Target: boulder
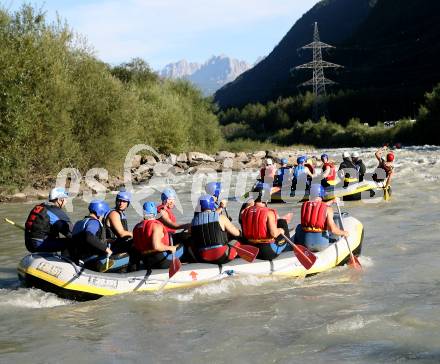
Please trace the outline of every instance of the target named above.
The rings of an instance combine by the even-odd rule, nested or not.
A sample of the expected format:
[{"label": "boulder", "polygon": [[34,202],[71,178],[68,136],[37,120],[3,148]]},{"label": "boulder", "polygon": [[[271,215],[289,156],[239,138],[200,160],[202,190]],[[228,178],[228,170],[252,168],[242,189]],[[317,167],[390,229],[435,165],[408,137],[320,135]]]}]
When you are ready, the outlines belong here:
[{"label": "boulder", "polygon": [[176,162],[184,163],[188,162],[188,158],[186,153],[180,153],[176,158]]},{"label": "boulder", "polygon": [[147,155],[142,157],[142,164],[146,164],[152,166],[156,165],[157,163],[156,159],[152,156],[151,155]]},{"label": "boulder", "polygon": [[233,153],[226,151],[220,151],[218,152],[217,152],[215,157],[216,161],[224,161],[226,159],[231,159],[235,157],[235,153]]},{"label": "boulder", "polygon": [[165,163],[168,164],[172,165],[174,166],[177,162],[177,155],[173,154],[171,154],[165,158]]},{"label": "boulder", "polygon": [[212,157],[206,154],[197,152],[189,152],[188,154],[188,158],[190,163],[199,162],[215,162],[215,159]]},{"label": "boulder", "polygon": [[259,151],[252,153],[252,157],[256,159],[262,159],[266,157],[266,152],[264,151]]},{"label": "boulder", "polygon": [[133,168],[137,168],[141,165],[142,157],[139,155],[134,155],[132,159],[132,162],[131,167]]},{"label": "boulder", "polygon": [[244,152],[240,152],[236,154],[235,160],[242,162],[248,162],[249,160],[249,159],[248,155]]},{"label": "boulder", "polygon": [[255,158],[251,158],[245,165],[246,168],[261,168],[262,166],[262,160],[260,159]]},{"label": "boulder", "polygon": [[26,201],[27,197],[25,193],[20,192],[12,195],[10,199],[11,202],[22,202]]},{"label": "boulder", "polygon": [[220,163],[216,162],[208,162],[210,163],[205,163],[190,167],[187,171],[189,174],[193,174],[197,172],[212,172],[212,170],[219,171],[223,170],[222,169],[222,167]]}]

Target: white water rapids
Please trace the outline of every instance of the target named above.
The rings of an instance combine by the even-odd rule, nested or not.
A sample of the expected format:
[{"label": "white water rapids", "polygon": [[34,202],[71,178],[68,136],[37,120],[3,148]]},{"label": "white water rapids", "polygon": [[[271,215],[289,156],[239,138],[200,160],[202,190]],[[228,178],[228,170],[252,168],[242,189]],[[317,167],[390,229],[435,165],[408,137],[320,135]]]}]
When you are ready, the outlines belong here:
[{"label": "white water rapids", "polygon": [[[396,173],[391,201],[377,204],[347,202],[343,208],[364,223],[365,236],[361,260],[364,270],[360,276],[344,266],[307,279],[290,281],[251,277],[229,279],[193,289],[172,291],[156,294],[138,294],[110,297],[83,303],[70,302],[36,289],[20,288],[15,268],[20,258],[26,254],[22,232],[7,224],[0,223],[0,362],[67,363],[91,362],[96,363],[155,363],[159,362],[192,363],[342,363],[440,363],[440,216],[439,211],[440,147],[411,147],[396,151]],[[23,223],[33,203],[0,205],[0,216]],[[187,222],[192,216],[189,199],[190,178],[175,186],[186,212],[177,218]],[[299,221],[299,204],[275,205],[281,213],[294,211],[293,225]],[[373,149],[358,150],[370,170],[376,166]],[[71,216],[74,221],[86,214],[86,204],[78,201]],[[228,209],[236,224],[239,203],[230,202]],[[128,214],[131,227],[140,219],[131,208]],[[329,154],[339,161],[343,150],[331,150]]]}]

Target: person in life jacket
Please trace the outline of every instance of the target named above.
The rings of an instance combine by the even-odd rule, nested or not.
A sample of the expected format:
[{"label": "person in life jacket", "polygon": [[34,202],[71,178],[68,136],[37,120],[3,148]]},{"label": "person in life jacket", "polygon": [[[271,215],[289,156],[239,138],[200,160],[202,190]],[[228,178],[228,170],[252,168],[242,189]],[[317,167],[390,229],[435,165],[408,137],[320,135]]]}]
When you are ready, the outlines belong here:
[{"label": "person in life jacket", "polygon": [[[55,188],[50,191],[49,195],[48,202],[34,206],[27,219],[25,225],[25,245],[28,251],[32,252],[55,252],[62,251],[69,248],[72,228],[71,222],[68,216],[63,210],[67,200],[68,194],[64,188]],[[60,237],[61,234],[64,238]]]},{"label": "person in life jacket", "polygon": [[386,154],[386,158],[383,157],[383,153],[387,151],[387,147],[383,147],[376,151],[375,156],[379,163],[373,175],[373,179],[374,181],[382,184],[385,189],[388,189],[390,186],[391,180],[394,174],[394,162],[395,156],[391,151]]},{"label": "person in life jacket", "polygon": [[210,182],[206,184],[205,189],[206,193],[214,197],[215,205],[215,209],[217,213],[222,214],[223,214],[224,211],[226,215],[231,221],[231,219],[228,214],[226,209],[227,205],[227,200],[223,199],[219,200],[220,195],[223,191],[221,182]]},{"label": "person in life jacket", "polygon": [[288,160],[287,158],[283,158],[280,160],[281,164],[280,168],[276,171],[274,186],[279,187],[285,186],[287,185],[291,186],[292,176],[292,167],[288,165]]},{"label": "person in life jacket", "polygon": [[188,239],[189,235],[185,232],[181,232],[177,233],[176,231],[181,229],[186,230],[189,228],[190,224],[178,224],[176,217],[173,211],[176,201],[177,195],[174,189],[170,188],[165,188],[161,194],[161,204],[157,208],[159,214],[158,219],[161,223],[162,222],[174,243],[175,246],[179,243],[182,243]]},{"label": "person in life jacket", "polygon": [[173,261],[173,256],[180,258],[183,254],[184,249],[183,246],[174,246],[171,241],[167,228],[157,217],[158,212],[154,202],[148,201],[143,204],[143,220],[135,226],[133,232],[134,248],[139,255],[139,259],[144,263],[145,269],[168,269]]},{"label": "person in life jacket", "polygon": [[112,248],[114,253],[127,252],[129,251],[132,244],[132,234],[128,228],[128,223],[125,212],[129,205],[131,198],[131,194],[126,191],[119,191],[116,197],[115,204],[115,208],[111,209],[102,220],[106,230],[106,238],[112,240]]},{"label": "person in life jacket", "polygon": [[304,186],[304,191],[308,189],[311,183],[313,176],[313,174],[310,169],[305,165],[307,160],[307,156],[301,156],[297,158],[297,164],[294,168],[292,184],[292,191],[296,191],[298,189],[302,189]]},{"label": "person in life jacket", "polygon": [[113,253],[106,239],[106,232],[103,223],[104,216],[108,213],[110,209],[107,203],[102,200],[92,200],[88,206],[89,215],[84,217],[82,220],[76,222],[73,228],[72,235],[74,246],[73,250],[76,252],[72,256],[78,260],[88,261],[93,256],[101,257],[106,253],[108,257]]},{"label": "person in life jacket", "polygon": [[260,249],[257,258],[265,260],[272,260],[282,253],[286,247],[287,243],[282,235],[289,237],[288,221],[289,223],[292,217],[292,213],[288,214],[282,218],[278,220],[278,214],[276,210],[267,207],[267,203],[270,199],[270,194],[271,186],[265,183],[260,183],[253,193],[255,196],[254,202],[241,211],[241,220],[243,236],[242,242],[256,245]]},{"label": "person in life jacket", "polygon": [[215,202],[213,196],[209,195],[204,195],[199,198],[199,208],[201,212],[196,212],[192,221],[191,226],[192,249],[200,261],[209,263],[220,264],[224,264],[232,260],[237,256],[237,252],[234,246],[240,246],[239,242],[229,242],[231,238],[237,238],[241,235],[240,230],[236,228],[226,216],[219,214],[216,210]]},{"label": "person in life jacket", "polygon": [[356,151],[351,154],[351,158],[354,165],[358,173],[358,178],[359,182],[362,182],[364,178],[364,176],[366,172],[366,167],[362,160],[360,158],[360,154]]},{"label": "person in life jacket", "polygon": [[328,247],[330,243],[330,233],[341,236],[348,237],[349,233],[339,228],[334,221],[333,217],[334,213],[332,208],[330,205],[335,201],[323,202],[322,199],[325,195],[325,189],[319,184],[312,184],[310,191],[310,196],[309,201],[304,202],[301,209],[301,224],[297,226],[295,233],[295,242],[304,245],[312,251],[321,251]]},{"label": "person in life jacket", "polygon": [[353,163],[349,152],[343,152],[342,156],[343,160],[339,167],[338,174],[344,181],[344,187],[348,187],[350,183],[354,183],[359,181],[358,180],[357,176],[358,174],[354,163]]},{"label": "person in life jacket", "polygon": [[267,158],[265,162],[265,166],[262,167],[260,171],[260,181],[268,184],[272,187],[273,183],[277,169],[273,162],[271,158]]},{"label": "person in life jacket", "polygon": [[321,156],[321,160],[323,164],[322,167],[322,179],[321,183],[323,187],[326,187],[333,186],[337,183],[336,178],[336,169],[333,162],[330,162],[327,154],[322,154]]}]

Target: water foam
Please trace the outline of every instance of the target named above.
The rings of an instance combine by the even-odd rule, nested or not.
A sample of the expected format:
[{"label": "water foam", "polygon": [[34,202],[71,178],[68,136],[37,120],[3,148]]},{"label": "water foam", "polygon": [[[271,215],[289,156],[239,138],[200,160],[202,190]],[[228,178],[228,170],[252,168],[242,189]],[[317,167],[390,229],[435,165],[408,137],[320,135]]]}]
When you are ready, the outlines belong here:
[{"label": "water foam", "polygon": [[72,301],[65,300],[60,298],[53,294],[44,292],[40,290],[36,289],[26,289],[22,288],[17,290],[0,289],[0,307],[27,308],[47,308],[67,305],[72,303]]}]

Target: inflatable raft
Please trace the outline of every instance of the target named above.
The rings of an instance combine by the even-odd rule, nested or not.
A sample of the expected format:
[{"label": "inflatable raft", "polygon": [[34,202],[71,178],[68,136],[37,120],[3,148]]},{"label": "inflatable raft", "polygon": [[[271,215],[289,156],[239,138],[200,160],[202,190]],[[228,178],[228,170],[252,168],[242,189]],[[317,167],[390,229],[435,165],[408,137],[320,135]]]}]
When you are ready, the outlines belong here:
[{"label": "inflatable raft", "polygon": [[[385,195],[383,186],[373,181],[362,181],[364,182],[351,183],[347,188],[339,185],[333,186],[326,188],[326,195],[324,199],[326,201],[333,199],[337,197],[341,198],[345,201],[356,201],[377,198],[384,198]],[[279,190],[271,194],[271,203],[290,202],[302,202],[308,200],[308,191],[300,190],[302,191],[286,191]],[[389,195],[392,193],[389,189]]]},{"label": "inflatable raft", "polygon": [[[304,277],[323,272],[346,263],[349,257],[349,251],[345,239],[339,239],[330,245],[326,250],[316,253],[317,259],[315,263],[309,270],[305,269],[291,251],[284,252],[273,261],[267,261],[257,260],[253,263],[248,263],[241,259],[237,259],[224,265],[216,265],[201,263],[182,264],[181,269],[172,278],[168,280],[168,270],[146,270],[127,273],[100,273],[77,265],[68,258],[53,253],[35,253],[25,256],[20,262],[17,269],[19,278],[26,286],[38,288],[59,295],[60,297],[79,300],[88,300],[95,299],[105,296],[138,292],[152,292],[164,290],[193,287],[236,276],[239,277],[244,275],[271,276],[286,278]],[[345,217],[344,226],[350,233],[348,241],[355,256],[360,254],[363,237],[363,226],[360,221],[352,217]],[[335,213],[335,221],[340,217]]]}]

